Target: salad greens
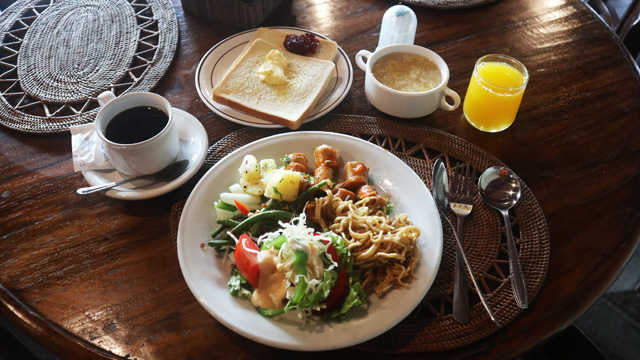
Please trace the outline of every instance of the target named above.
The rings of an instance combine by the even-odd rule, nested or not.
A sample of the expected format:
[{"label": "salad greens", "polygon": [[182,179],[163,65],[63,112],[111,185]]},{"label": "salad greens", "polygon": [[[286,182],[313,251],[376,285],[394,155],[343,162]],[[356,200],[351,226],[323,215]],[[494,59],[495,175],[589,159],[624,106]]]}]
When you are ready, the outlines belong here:
[{"label": "salad greens", "polygon": [[[298,194],[301,181],[310,181],[312,176],[277,167],[272,159],[258,160],[250,155],[246,155],[239,169],[240,181],[228,187],[228,192],[221,193],[214,206],[219,226],[211,235],[208,245],[219,251],[224,251],[234,264],[228,284],[230,295],[250,300],[260,314],[270,317],[295,310],[300,318],[315,314],[331,317],[343,317],[350,309],[363,305],[366,297],[359,275],[352,263],[352,257],[343,238],[333,233],[319,229],[319,225],[307,220],[304,210],[307,202],[331,183],[326,179]],[[287,155],[282,161],[290,162],[291,158]]]},{"label": "salad greens", "polygon": [[[261,236],[258,240],[261,251],[276,253],[286,275],[289,288],[287,292],[287,302],[283,309],[267,309],[257,306],[258,312],[265,316],[273,316],[295,310],[302,317],[322,312],[327,306],[327,300],[338,285],[342,287],[340,300],[322,316],[329,317],[342,317],[352,308],[364,305],[366,295],[351,261],[351,255],[343,238],[331,232],[317,233],[312,228],[308,228],[305,223],[306,216],[302,214],[287,223],[280,222],[281,228]],[[228,284],[230,295],[251,299],[254,289],[235,266]],[[345,281],[340,285],[338,279],[341,274]],[[314,268],[314,264],[321,269],[318,273]]]}]

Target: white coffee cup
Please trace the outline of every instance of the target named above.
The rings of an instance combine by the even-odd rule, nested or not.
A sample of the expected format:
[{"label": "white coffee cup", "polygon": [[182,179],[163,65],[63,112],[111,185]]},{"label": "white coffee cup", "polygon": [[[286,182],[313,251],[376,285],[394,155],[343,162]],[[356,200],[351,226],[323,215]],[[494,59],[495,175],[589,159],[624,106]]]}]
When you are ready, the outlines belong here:
[{"label": "white coffee cup", "polygon": [[[365,94],[370,103],[379,110],[390,115],[402,118],[416,118],[428,115],[439,109],[450,111],[457,109],[460,104],[460,97],[456,92],[448,88],[449,72],[448,66],[441,57],[431,50],[420,46],[409,44],[395,44],[379,48],[373,53],[366,50],[360,50],[355,57],[356,63],[365,73]],[[421,92],[406,92],[393,89],[380,83],[371,72],[376,61],[389,53],[406,52],[417,54],[428,58],[436,64],[441,72],[441,82],[435,88]],[[447,103],[447,97],[452,98],[453,104]]]},{"label": "white coffee cup", "polygon": [[[178,132],[175,123],[171,105],[166,99],[159,95],[145,92],[131,93],[117,97],[112,92],[108,91],[98,95],[98,102],[101,107],[95,121],[96,132],[104,143],[107,154],[116,170],[130,176],[137,176],[155,173],[175,161],[180,148]],[[157,134],[138,142],[128,143],[119,143],[107,138],[106,133],[107,125],[119,114],[126,110],[138,107],[150,107],[160,110],[169,118],[166,124]],[[131,118],[131,122],[136,121],[135,117]]]}]

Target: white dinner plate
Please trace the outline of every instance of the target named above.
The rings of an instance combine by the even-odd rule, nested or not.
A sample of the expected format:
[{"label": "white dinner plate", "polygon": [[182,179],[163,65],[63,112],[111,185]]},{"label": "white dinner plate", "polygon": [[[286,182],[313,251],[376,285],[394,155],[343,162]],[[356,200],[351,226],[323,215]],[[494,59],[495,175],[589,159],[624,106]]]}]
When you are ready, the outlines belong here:
[{"label": "white dinner plate", "polygon": [[[266,128],[278,128],[283,126],[260,119],[220,104],[212,100],[212,90],[221,80],[231,65],[240,54],[244,48],[252,38],[257,29],[251,29],[226,38],[211,48],[201,60],[196,70],[195,81],[197,91],[201,99],[212,111],[226,119],[247,126]],[[336,65],[336,76],[332,79],[316,105],[304,123],[317,119],[334,109],[346,96],[352,84],[353,78],[353,70],[350,60],[342,48],[338,47],[338,53],[334,61]],[[270,28],[293,33],[311,33],[320,38],[325,39],[329,38],[312,31],[299,28],[278,26]]]},{"label": "white dinner plate", "polygon": [[[180,266],[187,284],[197,300],[213,317],[230,329],[252,340],[274,347],[304,351],[317,351],[341,348],[360,343],[381,334],[401,321],[421,302],[435,279],[442,255],[442,228],[437,209],[428,189],[420,178],[401,160],[379,147],[363,140],[345,135],[323,132],[297,132],[277,135],[255,141],[229,154],[210,169],[197,184],[185,203],[178,228],[177,247]],[[343,322],[321,320],[302,322],[293,311],[279,317],[271,318],[261,316],[248,300],[229,295],[227,284],[230,274],[230,265],[222,261],[222,255],[211,248],[200,248],[210,239],[210,235],[217,227],[213,203],[228,186],[238,181],[238,169],[245,155],[252,154],[259,160],[264,158],[281,159],[288,153],[301,152],[313,160],[313,147],[326,144],[338,149],[340,164],[359,159],[370,167],[369,175],[381,195],[389,196],[394,206],[394,214],[407,213],[412,221],[422,231],[418,241],[420,249],[420,259],[415,271],[417,277],[408,288],[392,290],[381,299],[374,294],[369,296],[370,303],[367,309],[354,309]]]},{"label": "white dinner plate", "polygon": [[[174,180],[167,182],[162,182],[144,186],[146,180],[136,180],[136,182],[129,183],[118,186],[106,191],[106,195],[113,198],[128,200],[141,200],[156,197],[167,193],[179,187],[191,178],[198,170],[204,162],[208,148],[208,137],[206,131],[201,123],[192,115],[185,111],[173,107],[173,113],[178,129],[178,133],[180,141],[180,149],[177,156],[177,160],[188,159],[190,162],[189,166],[185,172]],[[115,170],[89,170],[81,172],[85,179],[91,186],[100,185],[124,179],[124,175]]]}]

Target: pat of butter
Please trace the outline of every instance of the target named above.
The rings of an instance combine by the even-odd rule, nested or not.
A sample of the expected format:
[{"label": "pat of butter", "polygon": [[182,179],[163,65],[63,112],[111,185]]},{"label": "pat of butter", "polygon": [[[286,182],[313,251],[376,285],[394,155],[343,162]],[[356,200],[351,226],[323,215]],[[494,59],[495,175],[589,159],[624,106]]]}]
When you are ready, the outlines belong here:
[{"label": "pat of butter", "polygon": [[285,71],[288,63],[282,52],[273,48],[266,56],[266,61],[262,65],[258,71],[260,80],[271,85],[279,85],[286,84],[287,80],[285,76]]}]

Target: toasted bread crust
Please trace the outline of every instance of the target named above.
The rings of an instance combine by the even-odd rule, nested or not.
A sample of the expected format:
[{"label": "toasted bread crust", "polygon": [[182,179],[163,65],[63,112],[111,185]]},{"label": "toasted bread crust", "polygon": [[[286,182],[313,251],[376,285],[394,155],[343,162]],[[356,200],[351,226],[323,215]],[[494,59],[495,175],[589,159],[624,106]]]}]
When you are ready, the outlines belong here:
[{"label": "toasted bread crust", "polygon": [[[247,45],[247,49],[257,38],[262,38],[273,43],[278,46],[279,49],[286,50],[283,43],[286,36],[290,33],[285,31],[267,28],[258,28],[253,37]],[[338,45],[333,41],[317,37],[320,44],[315,54],[307,55],[305,56],[324,60],[333,61],[338,52]]]},{"label": "toasted bread crust", "polygon": [[251,116],[267,121],[290,128],[290,129],[295,130],[299,128],[307,117],[309,112],[311,111],[311,108],[304,112],[303,116],[294,121],[271,114],[265,113],[253,108],[247,107],[242,104],[218,95],[213,94],[213,100],[218,103],[239,111]]}]

